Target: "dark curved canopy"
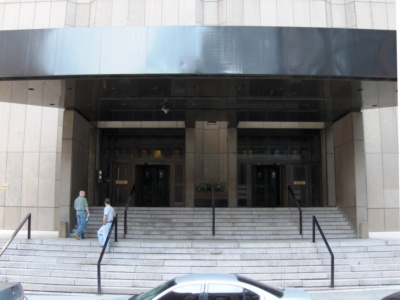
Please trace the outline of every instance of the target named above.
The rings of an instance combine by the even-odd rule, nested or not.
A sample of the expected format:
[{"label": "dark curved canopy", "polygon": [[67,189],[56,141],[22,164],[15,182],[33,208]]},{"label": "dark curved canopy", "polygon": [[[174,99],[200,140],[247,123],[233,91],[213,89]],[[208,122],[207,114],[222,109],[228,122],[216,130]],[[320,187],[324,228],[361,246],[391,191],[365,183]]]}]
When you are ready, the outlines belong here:
[{"label": "dark curved canopy", "polygon": [[[66,108],[75,109],[91,121],[172,120],[183,120],[189,124],[195,120],[229,120],[234,127],[240,120],[255,121],[287,121],[332,122],[348,112],[367,108],[397,105],[397,76],[396,31],[319,28],[249,27],[194,27],[173,26],[167,27],[89,28],[0,31],[0,80],[48,79],[66,79]],[[167,115],[162,110],[163,106],[169,109]]]},{"label": "dark curved canopy", "polygon": [[90,76],[129,75],[211,74],[315,76],[396,79],[396,31],[319,28],[253,27],[202,27],[166,26],[168,27],[82,28],[0,31],[0,78],[26,78],[60,76]]}]

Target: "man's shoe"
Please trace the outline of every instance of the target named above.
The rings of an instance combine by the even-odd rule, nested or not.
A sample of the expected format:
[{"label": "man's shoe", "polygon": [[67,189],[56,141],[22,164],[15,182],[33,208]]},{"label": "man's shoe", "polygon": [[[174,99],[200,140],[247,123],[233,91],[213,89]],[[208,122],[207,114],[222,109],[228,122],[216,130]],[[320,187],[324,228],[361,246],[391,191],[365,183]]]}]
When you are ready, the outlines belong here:
[{"label": "man's shoe", "polygon": [[78,235],[74,234],[74,237],[78,240],[80,240],[80,237]]}]

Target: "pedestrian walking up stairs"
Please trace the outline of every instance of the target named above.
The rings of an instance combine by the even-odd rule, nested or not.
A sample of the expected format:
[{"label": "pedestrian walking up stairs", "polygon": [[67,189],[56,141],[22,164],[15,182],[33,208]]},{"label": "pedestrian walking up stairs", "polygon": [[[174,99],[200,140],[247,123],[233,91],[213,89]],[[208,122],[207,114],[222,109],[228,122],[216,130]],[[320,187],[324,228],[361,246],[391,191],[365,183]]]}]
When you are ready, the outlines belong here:
[{"label": "pedestrian walking up stairs", "polygon": [[[323,229],[326,236],[331,239],[344,238],[355,238],[356,234],[337,207],[303,208],[303,228],[302,235],[300,235],[299,212],[297,208],[215,208],[215,236],[213,233],[212,208],[151,208],[135,207],[129,209],[127,215],[127,232],[126,239],[189,240],[215,239],[222,240],[294,240],[306,238],[311,238],[312,230],[312,215],[316,216]],[[103,207],[92,207],[90,220],[85,233],[86,237],[95,237],[102,219]],[[124,209],[117,207],[119,233],[123,233]]]}]

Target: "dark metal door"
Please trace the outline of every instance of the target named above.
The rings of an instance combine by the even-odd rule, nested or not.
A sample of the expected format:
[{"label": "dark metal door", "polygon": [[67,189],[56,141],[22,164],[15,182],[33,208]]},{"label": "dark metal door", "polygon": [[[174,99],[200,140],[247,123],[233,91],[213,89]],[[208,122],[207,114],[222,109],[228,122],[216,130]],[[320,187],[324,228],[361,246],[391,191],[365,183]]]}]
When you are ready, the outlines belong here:
[{"label": "dark metal door", "polygon": [[280,166],[270,166],[253,166],[253,194],[253,207],[279,207],[281,204],[281,193]]},{"label": "dark metal door", "polygon": [[131,164],[114,164],[113,166],[112,195],[111,201],[113,206],[124,206],[128,200],[131,186]]},{"label": "dark metal door", "polygon": [[[308,166],[306,165],[295,165],[292,167],[293,171],[292,175],[293,179],[292,186],[295,196],[299,203],[301,207],[309,207],[310,203],[308,195],[309,184],[308,175]],[[297,205],[293,202],[294,203],[289,203],[290,206],[295,206]]]},{"label": "dark metal door", "polygon": [[136,206],[155,207],[164,207],[169,206],[169,195],[170,173],[169,166],[163,165],[141,165],[136,167],[137,197]]}]

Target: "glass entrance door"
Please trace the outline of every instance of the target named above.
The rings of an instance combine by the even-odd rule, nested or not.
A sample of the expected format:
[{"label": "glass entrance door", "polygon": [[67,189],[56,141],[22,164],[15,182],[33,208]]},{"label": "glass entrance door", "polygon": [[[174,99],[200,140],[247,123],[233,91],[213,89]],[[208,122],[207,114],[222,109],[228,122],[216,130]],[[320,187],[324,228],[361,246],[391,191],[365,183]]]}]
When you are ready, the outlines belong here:
[{"label": "glass entrance door", "polygon": [[252,201],[254,207],[279,207],[281,204],[281,171],[279,166],[273,165],[258,165],[253,167],[253,184]]},{"label": "glass entrance door", "polygon": [[135,202],[137,206],[152,207],[165,207],[169,206],[169,189],[170,179],[169,181],[170,173],[169,166],[163,165],[137,165],[136,168],[136,184],[137,198]]}]

